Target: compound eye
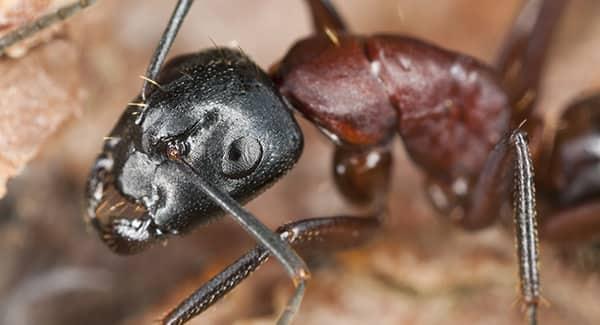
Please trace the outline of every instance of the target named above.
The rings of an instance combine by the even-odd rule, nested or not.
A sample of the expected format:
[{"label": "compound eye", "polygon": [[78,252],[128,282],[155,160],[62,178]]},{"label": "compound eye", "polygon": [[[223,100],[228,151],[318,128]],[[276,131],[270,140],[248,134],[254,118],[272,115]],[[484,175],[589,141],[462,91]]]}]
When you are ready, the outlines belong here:
[{"label": "compound eye", "polygon": [[224,154],[222,164],[222,171],[227,177],[235,179],[249,175],[258,165],[262,157],[263,151],[262,147],[259,141],[251,137],[240,137],[229,144]]},{"label": "compound eye", "polygon": [[182,141],[177,139],[173,139],[165,143],[165,152],[166,157],[170,160],[179,160],[185,156],[186,156],[189,150],[188,145]]}]

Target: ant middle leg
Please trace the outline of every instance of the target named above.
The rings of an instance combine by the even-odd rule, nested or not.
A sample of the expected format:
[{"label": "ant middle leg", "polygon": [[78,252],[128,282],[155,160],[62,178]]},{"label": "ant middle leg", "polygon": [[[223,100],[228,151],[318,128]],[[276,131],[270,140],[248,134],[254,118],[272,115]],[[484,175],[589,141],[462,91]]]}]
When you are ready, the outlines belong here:
[{"label": "ant middle leg", "polygon": [[[371,238],[378,229],[380,224],[379,220],[374,217],[356,217],[338,216],[336,217],[329,217],[305,219],[287,224],[277,229],[280,238],[291,244],[295,249],[311,251],[320,250],[335,250],[346,249],[362,245]],[[269,251],[262,246],[258,245],[215,276],[175,308],[161,321],[167,325],[181,324],[206,310],[250,275],[261,265],[265,263],[271,255]],[[276,324],[289,324],[292,318],[298,309],[301,296],[290,302],[281,316]]]}]

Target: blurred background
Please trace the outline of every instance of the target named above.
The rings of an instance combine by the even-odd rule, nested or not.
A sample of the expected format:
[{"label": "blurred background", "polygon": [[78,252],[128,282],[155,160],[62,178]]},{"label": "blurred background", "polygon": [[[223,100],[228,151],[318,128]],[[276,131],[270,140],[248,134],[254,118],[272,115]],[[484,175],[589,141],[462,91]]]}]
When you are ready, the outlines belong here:
[{"label": "blurred background", "polygon": [[[36,46],[19,59],[0,59],[0,146],[0,180],[12,175],[0,204],[0,324],[147,324],[159,320],[171,307],[254,244],[238,226],[226,219],[132,257],[115,256],[83,222],[83,183],[106,135],[128,102],[138,93],[147,62],[176,2],[160,0],[130,1],[102,0],[48,35],[49,42]],[[404,156],[402,145],[397,141],[389,215],[380,237],[363,249],[319,258],[296,324],[519,324],[525,321],[518,299],[517,267],[510,227],[498,226],[476,233],[465,233],[434,213],[421,190],[422,175]],[[401,33],[419,37],[492,63],[522,1],[347,0],[333,1],[354,31],[366,34],[378,32]],[[196,0],[170,55],[221,45],[238,45],[265,69],[281,58],[294,41],[310,32],[310,20],[302,0]],[[552,125],[560,109],[579,96],[600,89],[600,2],[593,0],[572,0],[557,33],[544,76],[538,111]],[[332,147],[315,128],[298,117],[305,134],[305,151],[296,169],[247,207],[272,228],[295,219],[352,212],[336,191],[330,178]],[[582,264],[575,251],[542,243],[543,296],[550,303],[540,309],[540,324],[596,324],[600,321],[598,273]],[[270,262],[210,310],[192,320],[191,324],[271,324],[293,287],[279,264]],[[0,28],[7,29],[65,1],[31,1],[18,12],[0,14]],[[0,0],[0,10],[20,5],[18,0]]]}]

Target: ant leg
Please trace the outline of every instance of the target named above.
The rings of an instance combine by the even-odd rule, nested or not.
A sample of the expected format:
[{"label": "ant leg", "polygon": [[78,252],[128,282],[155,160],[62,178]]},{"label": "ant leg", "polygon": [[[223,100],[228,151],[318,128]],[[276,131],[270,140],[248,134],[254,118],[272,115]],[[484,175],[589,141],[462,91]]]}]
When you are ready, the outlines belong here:
[{"label": "ant leg", "polygon": [[541,236],[545,239],[556,241],[565,241],[578,242],[593,239],[600,231],[600,203],[596,202],[592,202],[575,207],[566,209],[550,216],[542,223],[541,230]]},{"label": "ant leg", "polygon": [[279,260],[291,278],[297,290],[292,300],[297,308],[304,290],[305,281],[310,278],[310,273],[305,263],[291,247],[289,243],[282,239],[262,223],[254,216],[245,210],[241,205],[225,192],[220,190],[204,180],[199,172],[190,164],[186,160],[181,160],[190,170],[198,176],[195,181],[200,187],[202,191],[226,212],[264,247]]},{"label": "ant leg", "polygon": [[165,29],[157,47],[154,52],[147,69],[141,91],[141,97],[144,102],[149,89],[149,83],[154,83],[170,49],[182,24],[184,19],[193,3],[193,0],[179,0]]},{"label": "ant leg", "polygon": [[511,149],[510,136],[505,136],[494,148],[490,153],[473,189],[472,194],[464,206],[465,210],[458,221],[463,228],[472,230],[481,229],[491,225],[498,219],[503,203],[509,200],[510,187],[512,178],[510,174],[513,167],[513,163],[515,158],[514,153]]},{"label": "ant leg", "polygon": [[331,33],[348,32],[346,24],[335,8],[335,6],[328,0],[307,0],[308,5],[309,5],[313,22],[313,28],[316,33],[323,33],[327,34]]},{"label": "ant leg", "polygon": [[516,19],[511,30],[502,47],[496,67],[503,77],[503,82],[509,94],[511,106],[513,107],[513,123],[517,124],[529,116],[534,105],[538,90],[541,74],[552,36],[567,1],[563,0],[529,0],[524,5]]},{"label": "ant leg", "polygon": [[[278,228],[277,232],[282,240],[286,241],[298,249],[315,250],[323,250],[346,249],[360,245],[370,239],[379,226],[378,218],[346,217],[335,217],[305,219],[290,223]],[[244,280],[270,257],[269,251],[262,246],[258,245],[210,280],[203,286],[187,298],[164,318],[162,322],[169,325],[182,324],[207,309]],[[289,324],[302,298],[302,294],[294,296],[279,319],[277,324]]]},{"label": "ant leg", "polygon": [[521,284],[521,295],[528,309],[528,316],[531,325],[537,324],[537,307],[540,295],[538,234],[536,220],[536,205],[535,190],[533,166],[525,135],[521,130],[517,129],[510,137],[515,153],[514,196],[513,200],[514,210],[515,231],[517,239],[517,245],[519,260],[519,269]]},{"label": "ant leg", "polygon": [[0,55],[4,54],[7,48],[16,43],[54,24],[64,20],[70,17],[79,11],[95,3],[97,0],[80,0],[64,6],[54,12],[42,16],[31,22],[19,27],[13,31],[5,35],[0,38]]},{"label": "ant leg", "polygon": [[367,207],[373,212],[378,213],[383,210],[386,203],[387,195],[389,188],[391,168],[393,159],[389,145],[384,145],[365,149],[361,149],[345,146],[336,146],[334,156],[333,172],[335,182],[339,190],[346,199],[357,206]]},{"label": "ant leg", "polygon": [[461,223],[466,228],[474,229],[481,228],[490,224],[497,218],[502,202],[506,202],[510,177],[509,172],[512,168],[514,172],[513,183],[513,195],[514,219],[521,291],[521,296],[528,309],[530,324],[535,324],[540,291],[538,256],[538,235],[536,219],[536,206],[533,167],[524,131],[518,129],[500,141],[491,153],[478,180],[472,196],[467,203],[465,213]]}]

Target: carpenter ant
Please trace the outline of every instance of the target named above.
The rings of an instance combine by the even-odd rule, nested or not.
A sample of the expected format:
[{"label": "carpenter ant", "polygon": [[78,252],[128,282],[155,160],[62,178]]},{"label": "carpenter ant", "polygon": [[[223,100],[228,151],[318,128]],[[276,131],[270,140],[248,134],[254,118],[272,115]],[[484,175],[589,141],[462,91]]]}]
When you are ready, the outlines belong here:
[{"label": "carpenter ant", "polygon": [[[486,225],[497,217],[497,208],[504,201],[510,177],[504,177],[515,163],[515,212],[523,299],[529,307],[531,323],[535,322],[539,291],[533,171],[524,134],[511,120],[511,106],[493,71],[471,58],[444,50],[413,39],[394,36],[359,37],[347,33],[343,22],[329,2],[310,1],[318,35],[296,43],[272,74],[274,82],[240,51],[221,48],[180,56],[161,66],[192,1],[180,0],[148,68],[141,93],[128,108],[110,134],[88,182],[88,217],[108,246],[119,253],[134,253],[170,235],[183,233],[196,225],[205,223],[227,212],[259,241],[259,247],[238,261],[168,314],[164,324],[180,324],[208,307],[260,265],[271,254],[275,255],[288,271],[297,289],[277,323],[288,324],[298,309],[309,274],[307,267],[290,246],[318,242],[334,246],[350,246],[364,241],[379,226],[392,157],[388,144],[398,130],[414,160],[425,168],[432,179],[443,184],[464,182],[465,191],[452,204],[464,208],[463,224],[472,227]],[[299,158],[302,147],[302,134],[290,112],[292,105],[336,142],[336,181],[348,199],[371,206],[374,214],[366,218],[343,216],[301,220],[272,232],[239,206],[283,175]]]},{"label": "carpenter ant", "polygon": [[[150,62],[140,95],[129,105],[108,138],[92,170],[87,187],[88,219],[111,249],[122,254],[135,253],[168,236],[182,234],[192,228],[228,213],[259,241],[259,245],[224,270],[167,315],[164,324],[180,324],[201,313],[248,276],[272,254],[283,264],[297,288],[278,323],[288,324],[299,307],[310,272],[292,248],[350,247],[364,242],[380,226],[392,161],[389,143],[396,133],[400,134],[411,158],[428,174],[427,188],[434,206],[468,230],[486,227],[501,217],[500,207],[510,201],[508,188],[513,184],[513,201],[522,295],[531,324],[535,324],[539,299],[538,250],[533,166],[524,129],[532,135],[532,153],[537,166],[549,166],[541,175],[550,182],[540,182],[547,214],[540,227],[546,239],[579,239],[581,233],[597,234],[596,212],[599,205],[591,200],[599,191],[595,170],[597,158],[596,139],[598,96],[572,105],[562,117],[564,127],[558,133],[552,150],[544,151],[538,143],[542,126],[530,117],[550,36],[566,2],[561,0],[530,1],[524,8],[506,42],[496,70],[468,57],[408,37],[387,35],[359,36],[351,34],[331,3],[325,0],[308,0],[317,34],[297,42],[268,76],[242,52],[222,47],[177,57],[162,65],[193,0],[180,0]],[[291,106],[316,125],[335,143],[334,176],[341,193],[353,203],[369,206],[374,213],[367,217],[342,216],[302,220],[282,226],[274,233],[241,207],[288,171],[302,153],[302,134],[291,113]]]}]

